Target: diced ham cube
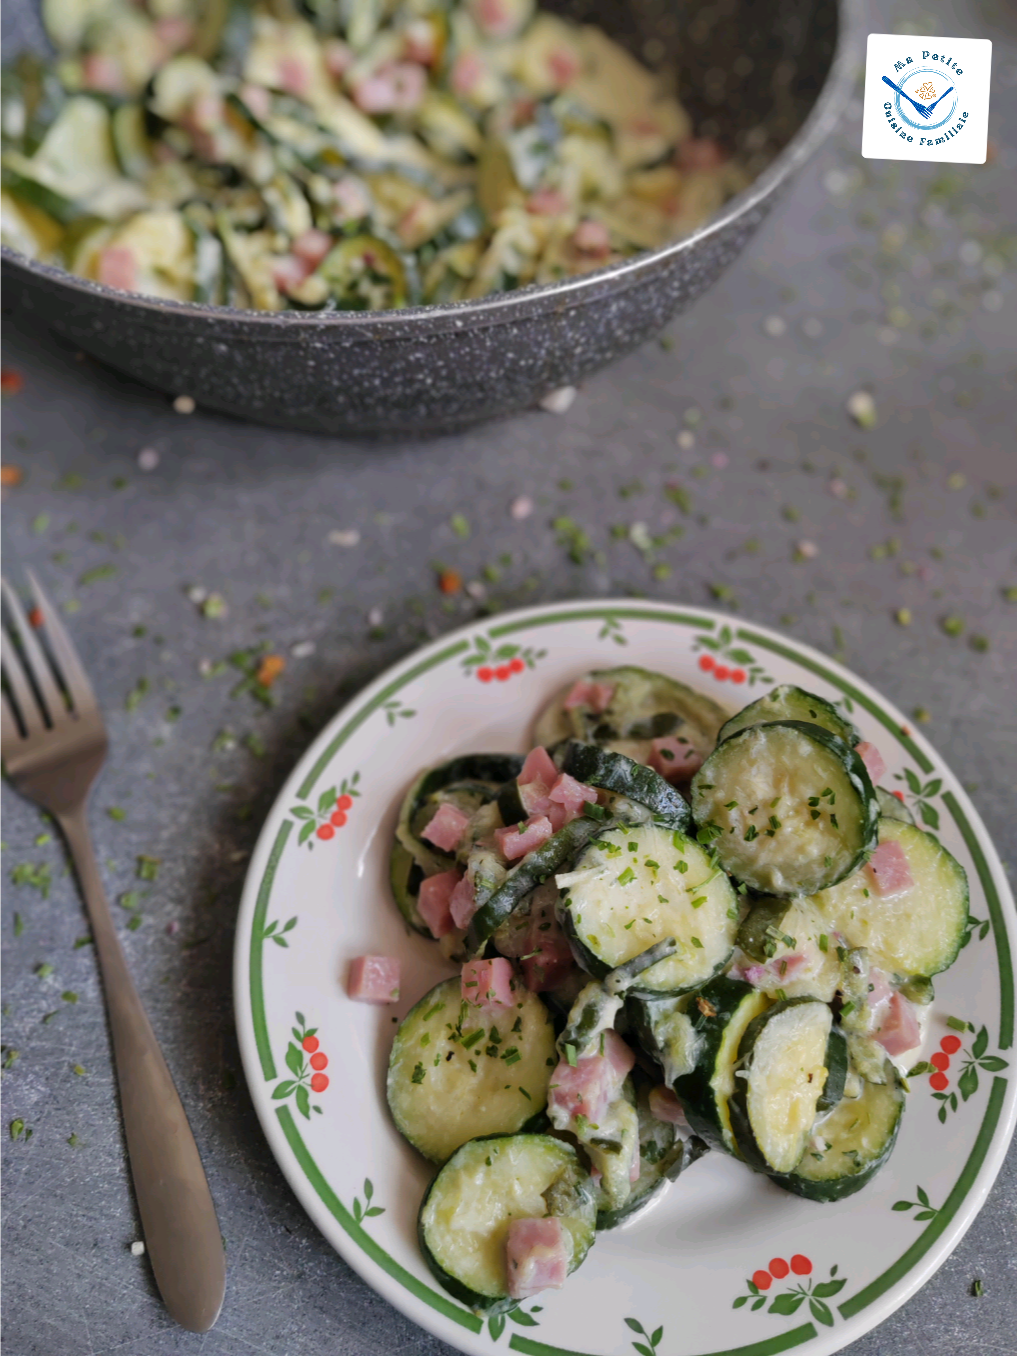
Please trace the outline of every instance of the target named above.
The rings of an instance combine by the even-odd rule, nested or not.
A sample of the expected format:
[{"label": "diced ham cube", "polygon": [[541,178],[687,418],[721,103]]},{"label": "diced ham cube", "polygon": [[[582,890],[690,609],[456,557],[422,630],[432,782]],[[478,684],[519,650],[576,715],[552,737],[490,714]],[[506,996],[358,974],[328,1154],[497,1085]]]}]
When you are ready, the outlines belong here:
[{"label": "diced ham cube", "polygon": [[918,1046],[921,1039],[921,1032],[918,1017],[914,1006],[899,993],[895,992],[890,999],[886,1014],[880,1026],[874,1034],[874,1038],[887,1052],[892,1057],[897,1057]]},{"label": "diced ham cube", "polygon": [[461,980],[461,991],[463,1000],[488,1012],[498,1013],[515,1007],[516,1001],[512,986],[514,971],[510,961],[501,956],[490,960],[472,960],[463,965]]},{"label": "diced ham cube", "polygon": [[502,39],[509,37],[516,33],[530,16],[529,6],[507,0],[469,0],[468,8],[477,26],[484,35],[491,38]]},{"label": "diced ham cube", "polygon": [[426,91],[427,79],[426,71],[418,64],[407,62],[391,62],[384,65],[357,83],[352,92],[354,101],[363,112],[371,114],[413,111],[420,105]]},{"label": "diced ham cube", "polygon": [[609,706],[614,694],[614,686],[607,684],[583,680],[578,680],[564,699],[564,709],[569,710],[579,707],[585,707],[595,714],[602,714]]},{"label": "diced ham cube", "polygon": [[547,750],[541,746],[537,746],[527,756],[517,779],[520,786],[528,785],[540,781],[548,789],[552,786],[559,776],[559,771]]},{"label": "diced ham cube", "polygon": [[353,63],[354,54],[347,44],[341,40],[333,37],[326,40],[323,46],[323,53],[326,69],[336,79],[340,79]]},{"label": "diced ham cube", "polygon": [[[548,793],[548,816],[551,820],[555,831],[582,815],[584,807],[587,803],[596,803],[597,794],[595,789],[573,778],[569,774],[561,773]],[[556,816],[555,810],[561,811]]]},{"label": "diced ham cube", "polygon": [[351,175],[345,175],[334,184],[332,191],[335,218],[339,224],[361,219],[371,211],[371,198],[367,186],[359,179]]},{"label": "diced ham cube", "polygon": [[678,151],[678,163],[680,168],[691,171],[716,169],[725,162],[727,157],[718,142],[712,138],[689,138],[680,144]]},{"label": "diced ham cube", "polygon": [[528,945],[521,961],[525,985],[532,992],[543,992],[557,987],[574,968],[574,961],[568,940],[553,914],[549,913],[531,928]]},{"label": "diced ham cube", "polygon": [[456,926],[451,911],[451,902],[454,892],[462,877],[458,870],[453,869],[424,878],[420,886],[417,907],[419,913],[435,938],[441,938],[454,930]]},{"label": "diced ham cube", "polygon": [[466,928],[477,909],[473,882],[469,875],[465,875],[455,887],[450,900],[450,910],[453,922],[456,928]]},{"label": "diced ham cube", "polygon": [[699,769],[703,761],[702,755],[687,742],[671,736],[653,739],[649,761],[649,765],[668,781],[680,781],[689,779]]},{"label": "diced ham cube", "polygon": [[550,1288],[560,1289],[566,1280],[572,1252],[571,1237],[558,1217],[541,1218],[517,1218],[510,1222],[506,1239],[507,1290],[510,1297],[521,1300]]},{"label": "diced ham cube", "polygon": [[882,779],[886,772],[886,765],[878,749],[871,742],[863,741],[857,745],[855,750],[864,763],[869,774],[870,779],[875,786]]},{"label": "diced ham cube", "polygon": [[467,98],[476,91],[488,74],[487,65],[476,51],[463,51],[455,59],[450,74],[450,83],[454,93]]},{"label": "diced ham cube", "polygon": [[551,819],[546,816],[531,815],[525,823],[521,833],[518,826],[496,829],[494,835],[499,849],[509,862],[520,858],[539,847],[552,836],[554,829]]},{"label": "diced ham cube", "polygon": [[294,239],[292,245],[292,250],[295,256],[304,262],[311,271],[315,270],[329,252],[332,246],[332,237],[326,232],[312,228],[303,232]]},{"label": "diced ham cube", "polygon": [[298,57],[284,54],[279,57],[276,68],[276,80],[279,88],[299,98],[303,97],[310,91],[312,76],[308,64]]},{"label": "diced ham cube", "polygon": [[611,252],[610,234],[606,225],[600,221],[584,220],[579,223],[572,235],[571,240],[577,250],[591,258],[600,259],[607,258]]},{"label": "diced ham cube", "polygon": [[539,188],[528,197],[525,205],[526,209],[530,214],[544,216],[560,216],[569,210],[569,200],[558,188]]},{"label": "diced ham cube", "polygon": [[272,260],[271,267],[271,275],[276,288],[281,292],[290,292],[301,284],[307,277],[310,270],[304,261],[291,255],[285,255]]},{"label": "diced ham cube", "polygon": [[224,104],[220,95],[214,91],[206,91],[195,96],[190,105],[184,119],[185,125],[194,133],[213,133],[221,127],[224,114]]},{"label": "diced ham cube", "polygon": [[546,63],[548,74],[558,88],[562,88],[579,75],[584,67],[579,55],[571,47],[554,47],[548,55]]},{"label": "diced ham cube", "polygon": [[654,1119],[666,1123],[682,1127],[687,1126],[687,1119],[679,1101],[674,1091],[665,1085],[660,1085],[653,1088],[649,1095],[649,1110]]},{"label": "diced ham cube", "polygon": [[114,94],[121,94],[126,92],[124,73],[118,60],[110,55],[99,53],[89,53],[82,60],[82,79],[85,89]]},{"label": "diced ham cube", "polygon": [[875,1009],[888,1002],[892,997],[894,992],[885,973],[877,967],[870,967],[868,979],[870,987],[866,996],[866,1004],[871,1009]]},{"label": "diced ham cube", "polygon": [[157,19],[154,25],[155,36],[168,55],[181,50],[189,45],[194,35],[194,29],[190,19],[180,16]]},{"label": "diced ham cube", "polygon": [[100,253],[98,259],[97,278],[100,283],[120,290],[131,291],[136,290],[137,276],[137,267],[135,255],[131,249],[125,246],[106,246]]},{"label": "diced ham cube", "polygon": [[566,1060],[560,1061],[550,1080],[548,1102],[556,1128],[565,1128],[553,1115],[556,1110],[566,1122],[580,1114],[595,1127],[612,1101],[617,1097],[625,1078],[635,1063],[635,1055],[618,1034],[610,1029],[604,1033],[604,1053],[581,1057],[574,1066]]},{"label": "diced ham cube", "polygon": [[780,987],[784,982],[793,980],[796,973],[809,964],[809,958],[801,954],[792,954],[775,958],[764,964],[751,964],[744,967],[743,974],[745,981],[755,987],[768,992]]},{"label": "diced ham cube", "polygon": [[641,1155],[639,1142],[637,1138],[633,1146],[633,1152],[629,1170],[629,1178],[630,1184],[636,1182],[640,1176],[641,1166]]},{"label": "diced ham cube", "polygon": [[404,31],[405,54],[408,60],[426,66],[432,66],[438,58],[439,50],[437,31],[434,23],[425,18],[412,20]]},{"label": "diced ham cube", "polygon": [[349,998],[368,1003],[386,1004],[399,1000],[400,960],[392,957],[367,955],[354,959],[350,966],[347,990]]},{"label": "diced ham cube", "polygon": [[884,898],[893,896],[913,887],[915,883],[911,874],[906,855],[898,842],[888,841],[879,844],[868,861],[866,869],[878,894]]},{"label": "diced ham cube", "polygon": [[270,115],[272,104],[270,92],[263,86],[249,83],[241,86],[239,93],[241,100],[244,104],[256,118],[263,119]]},{"label": "diced ham cube", "polygon": [[421,836],[445,852],[452,852],[457,848],[469,823],[469,815],[450,802],[443,802],[431,820],[421,832]]}]

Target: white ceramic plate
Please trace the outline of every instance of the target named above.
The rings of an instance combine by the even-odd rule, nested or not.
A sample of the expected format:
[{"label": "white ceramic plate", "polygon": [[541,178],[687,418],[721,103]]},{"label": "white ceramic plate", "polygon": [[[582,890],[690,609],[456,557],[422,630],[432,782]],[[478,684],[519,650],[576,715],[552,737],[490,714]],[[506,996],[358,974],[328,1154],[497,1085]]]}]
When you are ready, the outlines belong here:
[{"label": "white ceramic plate", "polygon": [[[300,761],[265,824],[250,867],[240,911],[235,957],[236,1014],[247,1079],[271,1149],[307,1212],[336,1249],[380,1293],[428,1331],[477,1356],[507,1349],[536,1356],[764,1356],[795,1348],[804,1356],[834,1352],[877,1324],[916,1291],[948,1256],[979,1210],[1003,1159],[1017,1113],[1017,1087],[1013,1075],[1015,909],[996,852],[958,780],[901,714],[858,678],[817,652],[760,627],[738,625],[714,613],[654,604],[590,602],[517,611],[444,637],[389,670],[337,715]],[[508,1316],[483,1322],[440,1290],[419,1254],[414,1221],[431,1170],[395,1132],[384,1101],[384,1074],[395,1021],[433,984],[453,971],[426,939],[408,934],[389,895],[387,867],[397,804],[418,769],[466,751],[526,749],[530,723],[553,693],[586,669],[634,663],[674,675],[736,710],[775,682],[794,682],[842,704],[889,765],[884,784],[898,791],[966,868],[971,885],[969,940],[955,965],[938,979],[924,1056],[944,1065],[940,1073],[913,1078],[898,1145],[887,1166],[866,1189],[839,1204],[816,1205],[786,1193],[719,1152],[706,1156],[643,1216],[599,1239],[585,1264],[560,1292],[549,1292]],[[343,989],[349,959],[364,953],[395,954],[403,961],[402,1002],[383,1010],[349,1001]],[[971,1025],[955,1031],[948,1016]]]}]

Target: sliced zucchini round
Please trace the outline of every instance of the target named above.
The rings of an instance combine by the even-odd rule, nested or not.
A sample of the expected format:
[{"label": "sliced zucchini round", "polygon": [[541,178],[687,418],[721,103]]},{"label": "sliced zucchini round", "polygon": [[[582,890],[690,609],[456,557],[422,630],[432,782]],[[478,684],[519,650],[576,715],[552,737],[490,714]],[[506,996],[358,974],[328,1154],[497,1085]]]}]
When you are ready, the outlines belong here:
[{"label": "sliced zucchini round", "polygon": [[909,807],[893,793],[882,787],[877,786],[875,790],[881,817],[896,819],[912,825],[916,823],[914,816]]},{"label": "sliced zucchini round", "polygon": [[833,1110],[840,1102],[844,1095],[849,1067],[849,1049],[846,1035],[836,1024],[830,1028],[825,1057],[826,1077],[822,1092],[817,1103],[817,1110],[821,1113]]},{"label": "sliced zucchini round", "polygon": [[791,1172],[800,1161],[812,1132],[827,1077],[826,1058],[832,1026],[832,1012],[826,1004],[807,998],[795,998],[776,1004],[751,1022],[741,1040],[734,1092],[730,1100],[731,1124],[741,1155],[753,1169],[770,1174]]},{"label": "sliced zucchini round", "polygon": [[579,963],[598,979],[668,937],[677,940],[677,952],[641,973],[632,988],[632,993],[675,994],[698,987],[720,970],[730,957],[738,924],[738,899],[730,882],[698,843],[655,823],[618,827],[600,834],[578,858],[572,870],[555,877],[562,893],[558,911]]},{"label": "sliced zucchini round", "polygon": [[870,872],[863,869],[831,889],[817,894],[813,901],[832,929],[842,932],[853,947],[865,947],[879,967],[904,976],[932,976],[946,969],[954,962],[963,942],[968,916],[968,881],[963,866],[931,835],[900,820],[881,818],[878,825],[879,842],[897,842],[906,856],[913,884],[899,893],[884,898],[877,893]]},{"label": "sliced zucchini round", "polygon": [[637,1067],[629,1078],[637,1114],[640,1153],[638,1178],[630,1187],[628,1197],[622,1205],[613,1209],[605,1205],[598,1209],[596,1224],[598,1230],[612,1229],[629,1220],[663,1192],[669,1182],[675,1181],[685,1169],[709,1151],[709,1146],[700,1138],[693,1136],[684,1141],[678,1134],[674,1125],[656,1120],[650,1110],[649,1099],[654,1083]]},{"label": "sliced zucchini round", "polygon": [[437,985],[416,1004],[398,1027],[390,1056],[387,1079],[387,1101],[397,1128],[413,1146],[433,1162],[445,1162],[462,1143],[482,1135],[511,1133],[542,1124],[550,1078],[557,1061],[552,1017],[538,996],[516,986],[517,1007],[496,1018],[461,1000],[460,978],[452,978]]},{"label": "sliced zucchini round", "polygon": [[795,721],[785,721],[747,727],[723,742],[692,780],[692,811],[700,830],[714,835],[713,846],[723,867],[751,889],[772,894],[812,894],[845,878],[860,865],[866,852],[875,847],[878,806],[864,762],[845,742],[818,725]]},{"label": "sliced zucchini round", "polygon": [[693,1004],[693,995],[686,994],[677,997],[653,998],[638,995],[628,998],[625,1011],[632,1031],[643,1050],[662,1067],[664,1083],[671,1087],[677,1079],[692,1073],[696,1067],[702,1038],[695,1025],[701,1014]]},{"label": "sliced zucchini round", "polygon": [[505,1250],[509,1225],[513,1219],[558,1216],[573,1241],[569,1272],[580,1266],[596,1236],[596,1205],[592,1181],[573,1146],[547,1135],[519,1134],[472,1140],[463,1145],[435,1177],[422,1202],[418,1222],[418,1235],[423,1255],[435,1278],[448,1292],[478,1314],[491,1315],[513,1308],[517,1301],[509,1297]]},{"label": "sliced zucchini round", "polygon": [[737,944],[751,959],[765,966],[768,978],[752,980],[772,994],[781,991],[781,996],[810,996],[831,1002],[841,980],[841,965],[836,942],[829,923],[808,896],[790,897],[769,896],[757,900],[742,922],[737,935]]},{"label": "sliced zucchini round", "polygon": [[769,1008],[770,1002],[766,995],[743,981],[721,976],[705,986],[690,1002],[688,1013],[696,1042],[691,1052],[695,1062],[692,1071],[674,1079],[672,1086],[680,1100],[692,1129],[710,1143],[737,1156],[739,1152],[731,1124],[730,1101],[735,1089],[735,1070],[741,1040],[748,1026]]},{"label": "sliced zucchini round", "polygon": [[853,747],[858,743],[861,736],[854,724],[831,702],[791,684],[778,686],[745,707],[727,722],[719,731],[718,742],[722,742],[743,729],[757,724],[791,720],[817,724]]},{"label": "sliced zucchini round", "polygon": [[573,684],[557,695],[538,719],[534,731],[535,741],[550,747],[569,737],[597,744],[645,763],[649,758],[653,739],[670,736],[686,740],[704,759],[714,747],[718,732],[728,715],[716,702],[673,678],[631,665],[584,674],[580,680],[613,688],[611,700],[602,714],[580,705],[565,711],[564,702]]},{"label": "sliced zucchini round", "polygon": [[596,745],[573,740],[568,742],[559,755],[562,770],[581,782],[622,796],[644,807],[669,828],[688,832],[691,821],[690,808],[680,793],[653,769],[624,755],[605,750]]},{"label": "sliced zucchini round", "polygon": [[859,1097],[842,1100],[835,1110],[818,1124],[800,1161],[792,1173],[773,1177],[777,1184],[804,1198],[823,1203],[842,1200],[865,1187],[888,1159],[894,1146],[903,1113],[905,1097],[901,1081],[891,1062],[886,1060],[881,1082],[865,1081]]}]

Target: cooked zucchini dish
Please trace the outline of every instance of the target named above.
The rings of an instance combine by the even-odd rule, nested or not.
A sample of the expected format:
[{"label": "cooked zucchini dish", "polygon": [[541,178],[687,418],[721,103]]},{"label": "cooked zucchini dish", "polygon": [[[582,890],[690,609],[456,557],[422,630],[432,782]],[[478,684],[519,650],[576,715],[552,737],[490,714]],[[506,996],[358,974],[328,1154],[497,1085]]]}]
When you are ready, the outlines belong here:
[{"label": "cooked zucchini dish", "polygon": [[48,0],[41,12],[55,55],[49,60],[25,52],[3,73],[2,240],[18,252],[125,292],[259,310],[377,310],[462,300],[585,273],[694,233],[749,179],[713,137],[697,136],[669,81],[593,26],[578,24],[519,0]]},{"label": "cooked zucchini dish", "polygon": [[417,775],[398,814],[391,873],[396,902],[409,928],[434,939],[460,971],[422,996],[398,1027],[390,1056],[386,1095],[396,1129],[439,1169],[420,1208],[419,1238],[426,1261],[443,1287],[479,1314],[498,1314],[544,1289],[561,1287],[602,1231],[631,1220],[709,1149],[732,1156],[779,1187],[817,1203],[836,1202],[864,1188],[892,1153],[937,974],[955,960],[969,918],[966,873],[940,843],[897,812],[900,800],[873,784],[885,771],[880,755],[833,704],[795,687],[779,687],[735,716],[663,674],[626,667],[585,674],[538,716],[530,754],[468,754]]}]

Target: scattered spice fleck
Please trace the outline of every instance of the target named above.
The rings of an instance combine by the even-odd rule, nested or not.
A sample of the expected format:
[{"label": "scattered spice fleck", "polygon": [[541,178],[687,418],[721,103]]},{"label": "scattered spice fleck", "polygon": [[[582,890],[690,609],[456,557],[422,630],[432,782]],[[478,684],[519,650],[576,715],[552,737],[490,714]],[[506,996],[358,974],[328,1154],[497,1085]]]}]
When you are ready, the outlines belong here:
[{"label": "scattered spice fleck", "polygon": [[460,513],[455,513],[450,520],[450,526],[454,534],[462,540],[468,539],[471,534],[471,530],[469,522],[465,516]]},{"label": "scattered spice fleck", "polygon": [[152,472],[158,467],[160,460],[160,455],[156,448],[150,447],[145,447],[138,452],[137,459],[138,468],[143,472]]},{"label": "scattered spice fleck", "polygon": [[928,724],[931,720],[931,713],[924,706],[919,706],[913,709],[913,719],[920,724]]},{"label": "scattered spice fleck", "polygon": [[512,501],[509,511],[512,518],[517,521],[524,520],[532,514],[534,506],[533,501],[529,496],[520,496]]},{"label": "scattered spice fleck", "polygon": [[802,561],[815,559],[819,553],[819,548],[815,542],[806,539],[798,542],[796,547],[795,556],[796,560]]},{"label": "scattered spice fleck", "polygon": [[913,618],[911,610],[905,607],[900,607],[895,614],[895,619],[900,626],[910,626],[912,622]]},{"label": "scattered spice fleck", "polygon": [[967,484],[967,477],[961,472],[956,472],[948,476],[946,484],[948,489],[954,491],[958,491],[964,488]]},{"label": "scattered spice fleck", "polygon": [[547,412],[560,415],[568,411],[574,402],[578,393],[576,386],[563,386],[548,393],[538,402],[540,407]]},{"label": "scattered spice fleck", "polygon": [[156,881],[158,874],[158,870],[161,863],[161,859],[141,854],[137,856],[137,866],[136,873],[138,879],[146,881]]},{"label": "scattered spice fleck", "polygon": [[48,864],[44,863],[37,865],[30,863],[22,863],[12,869],[11,876],[12,883],[17,886],[28,885],[37,889],[44,899],[48,898],[52,879],[51,868]]},{"label": "scattered spice fleck", "polygon": [[217,592],[210,592],[199,606],[204,618],[214,620],[223,618],[227,615],[228,607],[222,595]]},{"label": "scattered spice fleck", "polygon": [[965,624],[962,618],[958,615],[954,614],[950,614],[941,620],[941,629],[948,635],[952,637],[958,637],[963,633]]},{"label": "scattered spice fleck", "polygon": [[710,458],[711,465],[716,469],[721,470],[725,469],[729,463],[728,455],[724,451],[719,451],[712,454]]},{"label": "scattered spice fleck", "polygon": [[718,601],[722,601],[733,603],[735,598],[733,590],[729,585],[723,584],[710,584],[709,589],[711,596]]},{"label": "scattered spice fleck", "polygon": [[463,584],[461,576],[457,571],[450,569],[445,569],[438,575],[438,583],[440,591],[444,594],[451,595],[457,594],[462,590]]},{"label": "scattered spice fleck", "polygon": [[117,573],[117,567],[110,563],[106,563],[92,568],[84,572],[78,580],[79,586],[86,586],[104,579],[114,577]]},{"label": "scattered spice fleck", "polygon": [[281,676],[286,666],[286,660],[280,654],[267,654],[262,658],[256,673],[256,682],[266,687],[270,687]]},{"label": "scattered spice fleck", "polygon": [[24,385],[24,378],[20,372],[12,368],[1,368],[0,373],[0,394],[7,396],[20,393]]},{"label": "scattered spice fleck", "polygon": [[781,337],[787,332],[787,325],[782,316],[774,314],[765,318],[763,326],[765,333],[772,337]]},{"label": "scattered spice fleck", "polygon": [[107,814],[112,820],[120,822],[126,819],[126,812],[122,807],[116,806],[112,806],[107,808]]},{"label": "scattered spice fleck", "polygon": [[877,412],[875,402],[871,393],[864,390],[858,390],[849,397],[846,403],[846,410],[853,420],[863,429],[870,429],[875,426],[877,419]]},{"label": "scattered spice fleck", "polygon": [[971,1292],[972,1297],[981,1298],[984,1294],[984,1288],[982,1280],[979,1278],[975,1278],[972,1283],[971,1288]]},{"label": "scattered spice fleck", "polygon": [[979,634],[974,634],[969,637],[968,644],[971,649],[977,653],[984,653],[988,651],[990,647],[990,642],[987,636]]},{"label": "scattered spice fleck", "polygon": [[172,407],[177,414],[188,415],[193,414],[196,408],[196,403],[194,399],[187,395],[179,395],[172,401]]},{"label": "scattered spice fleck", "polygon": [[144,1255],[146,1250],[144,1242],[139,1240],[132,1243],[130,1248],[131,1256],[138,1257]]},{"label": "scattered spice fleck", "polygon": [[23,479],[23,472],[20,467],[8,464],[4,464],[0,469],[0,486],[6,489],[13,488],[19,485]]},{"label": "scattered spice fleck", "polygon": [[694,449],[696,442],[695,435],[689,430],[682,430],[677,436],[677,444],[683,451],[690,451]]},{"label": "scattered spice fleck", "polygon": [[314,640],[305,640],[295,643],[290,649],[290,653],[293,658],[300,659],[308,657],[315,653],[316,647]]},{"label": "scattered spice fleck", "polygon": [[348,549],[356,547],[361,539],[360,531],[353,529],[337,529],[329,532],[327,538],[329,544]]}]

